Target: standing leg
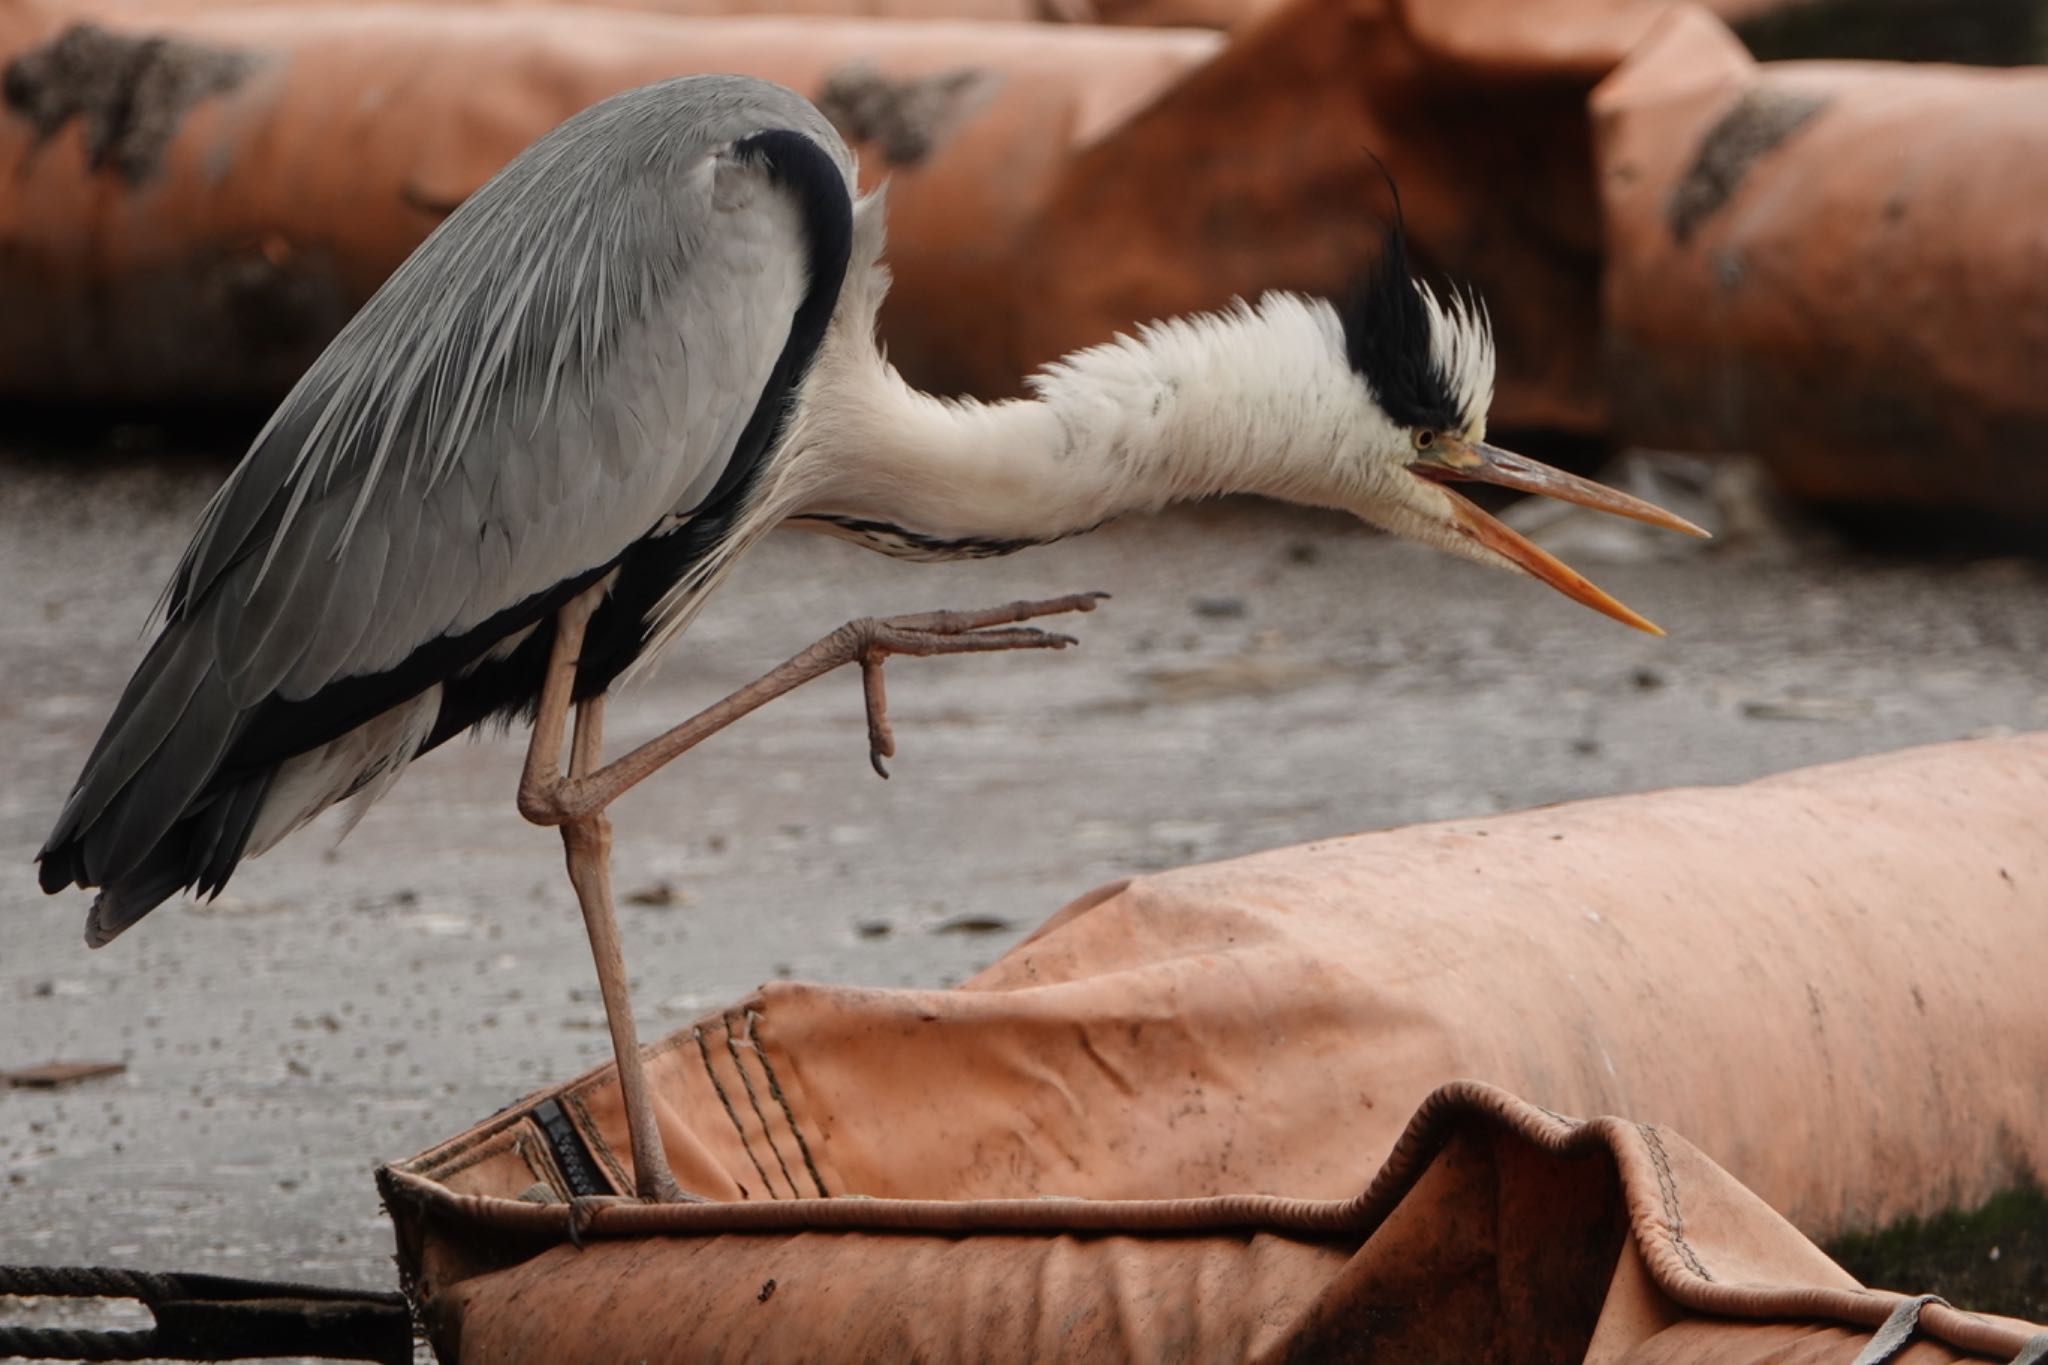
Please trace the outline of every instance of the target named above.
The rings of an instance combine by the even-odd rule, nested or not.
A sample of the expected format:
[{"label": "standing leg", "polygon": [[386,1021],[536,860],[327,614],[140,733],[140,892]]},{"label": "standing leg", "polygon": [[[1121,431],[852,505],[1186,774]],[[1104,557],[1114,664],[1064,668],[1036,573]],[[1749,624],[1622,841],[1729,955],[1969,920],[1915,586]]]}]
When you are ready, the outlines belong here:
[{"label": "standing leg", "polygon": [[[676,1184],[659,1139],[637,1039],[610,886],[611,824],[601,806],[560,824],[568,870],[585,919],[613,1046],[629,1133],[637,1194],[644,1199],[671,1201],[687,1198]],[[554,782],[585,629],[603,591],[595,587],[561,610],[521,783],[522,809],[529,791]],[[577,704],[570,767],[571,778],[596,770],[601,756],[603,697]]]},{"label": "standing leg", "polygon": [[[658,1131],[629,996],[629,985],[618,936],[611,886],[612,826],[603,808],[561,826],[569,875],[580,903],[594,958],[614,1051],[630,1141],[638,1198],[671,1203],[685,1198],[671,1172]],[[601,762],[603,696],[577,703],[570,769],[571,779],[594,772]]]}]

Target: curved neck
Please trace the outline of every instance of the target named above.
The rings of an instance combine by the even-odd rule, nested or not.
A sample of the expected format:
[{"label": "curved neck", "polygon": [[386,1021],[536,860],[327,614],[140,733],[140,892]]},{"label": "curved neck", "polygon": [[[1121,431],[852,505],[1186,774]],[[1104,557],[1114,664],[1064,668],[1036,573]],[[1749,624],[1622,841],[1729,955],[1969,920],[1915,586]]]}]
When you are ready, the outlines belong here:
[{"label": "curved neck", "polygon": [[[1138,335],[1075,353],[1031,378],[1032,398],[994,403],[940,399],[911,388],[875,349],[870,327],[835,327],[807,378],[789,434],[790,467],[804,472],[782,504],[792,518],[844,532],[893,554],[997,553],[1092,528],[1121,514],[1224,493],[1250,492],[1336,505],[1342,439],[1361,419],[1350,383],[1329,383],[1330,357],[1342,355],[1341,325],[1327,303],[1273,294],[1258,305],[1149,327]],[[851,523],[909,533],[906,537],[848,529]]]}]

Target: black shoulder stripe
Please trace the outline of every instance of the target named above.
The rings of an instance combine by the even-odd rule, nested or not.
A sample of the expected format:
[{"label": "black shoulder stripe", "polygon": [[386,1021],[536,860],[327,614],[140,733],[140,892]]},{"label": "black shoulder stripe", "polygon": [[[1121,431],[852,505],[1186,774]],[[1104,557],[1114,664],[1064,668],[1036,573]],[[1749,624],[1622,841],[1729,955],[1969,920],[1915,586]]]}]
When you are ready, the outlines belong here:
[{"label": "black shoulder stripe", "polygon": [[837,306],[852,252],[853,200],[837,162],[809,136],[779,128],[751,135],[734,144],[738,155],[760,159],[775,183],[793,195],[801,214],[808,251],[809,286],[792,319],[789,335],[726,467],[711,492],[677,531],[640,541],[625,554],[613,590],[589,626],[576,690],[579,698],[602,693],[635,660],[645,643],[645,623],[664,595],[729,532],[747,506],[761,470],[782,437],[794,395],[815,358]]},{"label": "black shoulder stripe", "polygon": [[809,287],[793,318],[789,336],[751,417],[717,483],[700,506],[720,505],[743,482],[751,483],[756,468],[779,435],[787,415],[790,397],[818,351],[838,301],[850,257],[852,238],[852,200],[837,162],[812,139],[794,131],[777,129],[758,133],[736,142],[734,150],[740,157],[761,160],[772,180],[795,198],[802,216],[809,255]]}]

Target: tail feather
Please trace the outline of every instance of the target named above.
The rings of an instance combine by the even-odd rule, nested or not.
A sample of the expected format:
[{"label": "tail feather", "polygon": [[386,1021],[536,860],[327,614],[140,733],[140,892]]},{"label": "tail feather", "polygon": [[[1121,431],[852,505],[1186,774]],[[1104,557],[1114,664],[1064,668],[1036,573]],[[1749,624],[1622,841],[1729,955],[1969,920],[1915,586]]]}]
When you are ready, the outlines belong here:
[{"label": "tail feather", "polygon": [[[110,941],[162,902],[186,887],[201,896],[218,895],[244,857],[254,856],[334,803],[352,795],[359,801],[350,823],[394,781],[432,734],[443,694],[439,685],[326,743],[275,765],[222,776],[246,714],[232,704],[218,678],[209,672],[148,755],[102,805],[100,817],[85,822],[73,818],[75,802],[41,854],[39,880],[48,893],[73,885],[102,887],[88,919],[86,941],[96,947]],[[100,780],[97,767],[89,763],[80,788]],[[125,723],[118,711],[112,726]]]},{"label": "tail feather", "polygon": [[[246,851],[274,777],[266,772],[236,783],[198,802],[136,856],[126,870],[105,880],[88,917],[85,940],[93,947],[104,945],[171,896],[188,887],[201,896],[217,895]],[[88,885],[80,852],[83,839],[44,851],[39,876],[45,890],[54,892],[72,884]]]},{"label": "tail feather", "polygon": [[[444,666],[431,651],[417,671],[334,679],[331,690],[287,697],[275,689],[252,695],[324,629],[338,638],[359,630],[369,607],[357,604],[346,621],[320,611],[285,622],[272,637],[239,643],[221,623],[253,619],[232,576],[201,597],[180,602],[123,693],[39,857],[39,883],[49,893],[73,886],[101,889],[87,922],[88,943],[107,943],[182,888],[206,897],[220,893],[239,864],[351,793],[373,801],[435,734],[443,691],[429,670]],[[371,596],[379,579],[362,575],[355,586]],[[410,697],[402,689],[425,671]]]}]

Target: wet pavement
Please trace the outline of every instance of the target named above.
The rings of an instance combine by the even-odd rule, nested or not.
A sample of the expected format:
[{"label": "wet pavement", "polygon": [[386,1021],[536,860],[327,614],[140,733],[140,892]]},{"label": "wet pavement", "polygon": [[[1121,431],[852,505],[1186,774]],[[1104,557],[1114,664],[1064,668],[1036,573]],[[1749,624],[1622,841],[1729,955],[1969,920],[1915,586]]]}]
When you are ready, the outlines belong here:
[{"label": "wet pavement", "polygon": [[[1683,558],[1580,567],[1673,633],[1663,641],[1633,634],[1537,587],[1365,533],[1345,520],[1238,502],[1194,508],[998,562],[907,566],[808,536],[779,537],[752,556],[657,676],[622,695],[608,717],[615,750],[744,682],[848,617],[1104,588],[1116,598],[1075,626],[1083,647],[1060,654],[896,662],[890,670],[899,755],[887,784],[868,771],[856,679],[830,677],[746,720],[625,799],[615,812],[622,925],[644,1035],[658,1036],[775,975],[889,986],[959,982],[1068,899],[1114,877],[1357,830],[1661,786],[1736,781],[1813,762],[1998,730],[2048,727],[2048,572],[2016,561],[1929,564],[1858,559],[1815,537],[1745,542]],[[0,819],[0,1071],[60,1060],[123,1060],[125,1072],[54,1089],[0,1089],[0,1262],[119,1264],[389,1287],[391,1240],[370,1179],[375,1162],[413,1154],[526,1092],[607,1058],[601,1007],[556,837],[513,813],[517,738],[454,744],[421,762],[339,847],[331,816],[245,868],[215,905],[168,904],[105,951],[82,946],[85,895],[40,895],[29,863],[142,644],[138,631],[220,469],[211,465],[0,460],[0,751],[9,755]]]}]

